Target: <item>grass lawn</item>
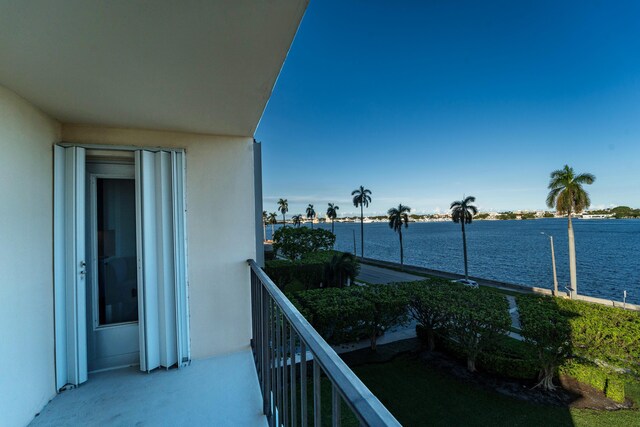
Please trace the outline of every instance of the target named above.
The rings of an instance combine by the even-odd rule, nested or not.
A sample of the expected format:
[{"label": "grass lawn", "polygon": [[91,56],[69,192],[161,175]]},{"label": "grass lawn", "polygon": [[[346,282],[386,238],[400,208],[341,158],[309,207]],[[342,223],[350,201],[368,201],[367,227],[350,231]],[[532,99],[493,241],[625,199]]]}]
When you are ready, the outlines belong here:
[{"label": "grass lawn", "polygon": [[[387,363],[362,365],[354,368],[355,372],[370,389],[404,426],[421,426],[425,425],[442,426],[562,426],[640,426],[640,411],[630,410],[607,412],[543,406],[517,400],[468,384],[428,366],[420,360],[409,356],[404,356]],[[330,388],[327,381],[323,381],[323,404],[330,405]],[[343,413],[343,426],[358,425],[346,409]],[[628,390],[628,394],[635,398],[640,397],[640,387],[634,386]],[[329,413],[323,410],[323,422],[330,422]]]}]

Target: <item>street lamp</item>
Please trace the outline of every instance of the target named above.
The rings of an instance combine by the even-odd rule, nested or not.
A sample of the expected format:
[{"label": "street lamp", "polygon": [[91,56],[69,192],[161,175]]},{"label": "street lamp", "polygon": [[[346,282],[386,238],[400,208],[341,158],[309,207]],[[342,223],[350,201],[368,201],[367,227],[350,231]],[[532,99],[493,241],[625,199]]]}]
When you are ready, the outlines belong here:
[{"label": "street lamp", "polygon": [[558,296],[558,284],[556,271],[556,267],[554,251],[553,236],[549,235],[544,232],[541,232],[541,234],[546,236],[549,237],[550,241],[551,252],[552,260],[553,273],[554,283],[554,290],[553,294],[554,296]]}]

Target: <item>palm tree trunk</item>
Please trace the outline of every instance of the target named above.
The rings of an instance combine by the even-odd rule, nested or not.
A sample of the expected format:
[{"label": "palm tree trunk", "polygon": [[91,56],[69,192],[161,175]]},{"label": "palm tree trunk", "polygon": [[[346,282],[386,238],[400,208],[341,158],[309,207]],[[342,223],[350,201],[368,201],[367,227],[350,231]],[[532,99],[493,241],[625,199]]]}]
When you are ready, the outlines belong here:
[{"label": "palm tree trunk", "polygon": [[465,277],[466,280],[468,280],[468,271],[467,250],[466,237],[465,226],[465,222],[463,218],[461,221],[463,243],[464,265]]},{"label": "palm tree trunk", "polygon": [[334,220],[332,217],[331,222],[332,228],[331,230],[332,234],[336,234],[334,232]]},{"label": "palm tree trunk", "polygon": [[577,296],[577,280],[576,261],[575,242],[574,233],[572,225],[571,211],[568,216],[568,234],[569,256],[570,280],[570,285],[572,289],[571,293],[571,297]]},{"label": "palm tree trunk", "polygon": [[274,224],[272,221],[271,225],[272,225],[271,229],[272,227],[272,237],[271,235],[272,239],[270,240],[273,240],[274,230]]},{"label": "palm tree trunk", "polygon": [[285,213],[283,213],[283,229],[286,225],[286,220]]},{"label": "palm tree trunk", "polygon": [[266,231],[267,227],[266,226],[266,222],[263,222],[263,240],[266,241]]},{"label": "palm tree trunk", "polygon": [[363,204],[361,204],[361,259],[364,259],[364,246],[363,227]]},{"label": "palm tree trunk", "polygon": [[402,268],[403,266],[403,247],[402,232],[400,228],[399,233],[400,251],[400,262]]}]

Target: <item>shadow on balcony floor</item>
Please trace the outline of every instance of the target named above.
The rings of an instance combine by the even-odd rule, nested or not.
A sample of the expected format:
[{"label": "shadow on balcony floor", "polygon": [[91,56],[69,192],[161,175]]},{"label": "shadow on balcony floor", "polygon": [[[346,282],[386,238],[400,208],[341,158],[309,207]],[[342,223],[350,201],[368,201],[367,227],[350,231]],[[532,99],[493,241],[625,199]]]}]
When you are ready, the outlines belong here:
[{"label": "shadow on balcony floor", "polygon": [[53,399],[32,422],[30,426],[121,426],[147,425],[160,426],[214,425],[219,426],[267,426],[266,419],[262,413],[260,390],[251,352],[246,351],[195,361],[188,367],[178,370],[157,370],[149,374],[142,373],[135,368],[126,368],[89,375],[89,382],[75,389],[63,392]]}]

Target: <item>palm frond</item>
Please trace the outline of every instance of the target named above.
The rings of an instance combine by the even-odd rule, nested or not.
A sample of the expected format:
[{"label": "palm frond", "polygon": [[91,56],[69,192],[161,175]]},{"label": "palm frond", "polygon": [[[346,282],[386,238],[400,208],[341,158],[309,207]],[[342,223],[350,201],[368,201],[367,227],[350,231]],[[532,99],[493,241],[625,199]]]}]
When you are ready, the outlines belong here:
[{"label": "palm frond", "polygon": [[594,175],[590,173],[584,173],[579,175],[574,178],[574,182],[579,184],[583,184],[592,185],[595,180],[596,179]]}]

